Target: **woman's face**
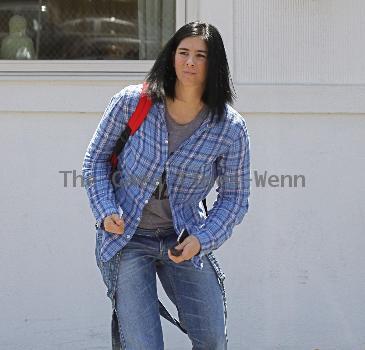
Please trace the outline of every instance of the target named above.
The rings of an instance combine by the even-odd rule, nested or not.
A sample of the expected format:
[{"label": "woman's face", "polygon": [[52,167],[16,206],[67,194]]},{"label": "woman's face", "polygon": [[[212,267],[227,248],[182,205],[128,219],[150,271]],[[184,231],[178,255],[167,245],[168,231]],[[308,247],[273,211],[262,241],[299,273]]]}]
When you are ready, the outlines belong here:
[{"label": "woman's face", "polygon": [[174,65],[177,78],[180,83],[186,86],[200,86],[204,88],[207,71],[208,61],[208,51],[206,42],[202,38],[193,36],[195,37],[187,37],[180,42],[176,50],[174,60]]}]

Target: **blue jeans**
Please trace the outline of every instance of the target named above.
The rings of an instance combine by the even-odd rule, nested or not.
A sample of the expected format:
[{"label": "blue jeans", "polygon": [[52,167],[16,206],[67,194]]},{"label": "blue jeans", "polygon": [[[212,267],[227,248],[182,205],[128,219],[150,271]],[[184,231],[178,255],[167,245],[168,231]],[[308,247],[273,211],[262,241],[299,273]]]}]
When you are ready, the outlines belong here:
[{"label": "blue jeans", "polygon": [[181,325],[186,329],[194,350],[227,350],[224,308],[224,303],[221,288],[218,282],[217,274],[206,255],[203,259],[204,266],[202,271],[195,269],[191,261],[187,261],[177,264],[170,260],[167,254],[167,249],[176,244],[177,235],[173,228],[169,229],[146,229],[138,228],[132,238],[122,250],[119,261],[118,277],[116,282],[115,303],[116,313],[118,320],[121,346],[123,350],[163,350],[164,346],[162,329],[159,312],[156,278],[156,272],[167,295],[175,305],[177,309]]}]

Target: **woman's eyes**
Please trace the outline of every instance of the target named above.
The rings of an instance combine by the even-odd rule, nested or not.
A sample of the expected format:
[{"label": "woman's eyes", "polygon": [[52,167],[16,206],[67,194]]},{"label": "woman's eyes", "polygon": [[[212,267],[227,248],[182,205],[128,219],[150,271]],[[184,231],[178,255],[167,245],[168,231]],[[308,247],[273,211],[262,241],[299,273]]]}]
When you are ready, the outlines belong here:
[{"label": "woman's eyes", "polygon": [[[188,56],[188,52],[185,52],[183,51],[179,53],[180,55],[184,56]],[[197,54],[197,57],[202,58],[206,58],[207,56],[203,54]]]}]

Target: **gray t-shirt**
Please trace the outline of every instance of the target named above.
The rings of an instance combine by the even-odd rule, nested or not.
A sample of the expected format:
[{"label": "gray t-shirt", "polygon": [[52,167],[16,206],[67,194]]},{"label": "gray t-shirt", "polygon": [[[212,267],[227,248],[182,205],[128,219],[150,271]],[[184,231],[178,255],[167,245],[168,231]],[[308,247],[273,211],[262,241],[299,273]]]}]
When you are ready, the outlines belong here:
[{"label": "gray t-shirt", "polygon": [[[164,171],[159,182],[159,184],[156,188],[149,201],[144,207],[139,227],[148,229],[167,228],[173,227],[173,219],[168,194],[165,171]],[[203,108],[192,121],[186,124],[179,124],[175,122],[169,114],[165,106],[165,116],[168,134],[168,147],[169,157],[176,150],[185,139],[189,138],[200,125],[208,115],[208,111],[206,107]]]}]

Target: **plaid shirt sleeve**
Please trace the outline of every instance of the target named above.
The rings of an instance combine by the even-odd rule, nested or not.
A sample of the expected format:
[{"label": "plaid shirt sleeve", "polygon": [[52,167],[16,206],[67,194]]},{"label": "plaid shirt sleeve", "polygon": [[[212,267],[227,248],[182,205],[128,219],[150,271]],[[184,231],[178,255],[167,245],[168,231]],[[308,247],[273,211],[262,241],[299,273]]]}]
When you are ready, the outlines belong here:
[{"label": "plaid shirt sleeve", "polygon": [[201,250],[199,256],[200,259],[206,254],[219,247],[231,236],[234,226],[242,222],[244,216],[248,210],[249,205],[250,183],[250,150],[248,133],[244,121],[243,124],[238,124],[240,131],[236,136],[235,140],[229,148],[226,154],[220,157],[217,163],[217,180],[218,186],[216,190],[218,193],[217,198],[209,212],[204,225],[195,235],[199,240],[201,244]]},{"label": "plaid shirt sleeve", "polygon": [[111,167],[109,159],[115,144],[122,131],[124,120],[125,99],[126,93],[125,88],[121,92],[112,97],[106,109],[92,138],[88,147],[84,158],[82,172],[86,190],[92,211],[96,219],[98,226],[102,223],[105,217],[118,212],[118,207],[116,202],[114,190],[110,178]]}]

